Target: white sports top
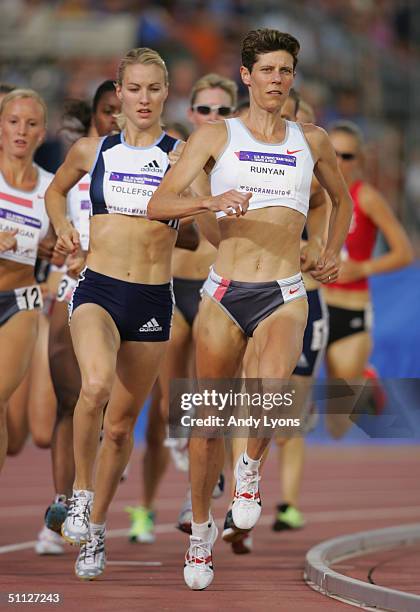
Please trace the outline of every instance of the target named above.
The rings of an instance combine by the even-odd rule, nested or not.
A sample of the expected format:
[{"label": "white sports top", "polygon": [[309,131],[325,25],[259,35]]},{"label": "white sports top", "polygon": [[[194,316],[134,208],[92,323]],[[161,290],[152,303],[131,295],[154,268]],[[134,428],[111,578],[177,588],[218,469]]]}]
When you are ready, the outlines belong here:
[{"label": "white sports top", "polygon": [[90,177],[88,173],[80,179],[80,181],[68,192],[67,199],[67,208],[69,219],[80,234],[81,247],[83,251],[87,251],[89,247],[89,224],[91,212],[91,204],[89,192],[90,184]]},{"label": "white sports top", "polygon": [[[306,216],[308,212],[311,182],[314,166],[314,162],[310,148],[299,124],[287,120],[285,138],[282,143],[268,143],[256,140],[239,118],[225,119],[228,135],[228,140],[211,173],[210,179],[212,195],[218,195],[232,189],[242,192],[253,192],[248,210],[277,206],[287,207],[296,210]],[[227,215],[220,211],[216,213],[217,219]]]},{"label": "white sports top", "polygon": [[38,174],[38,182],[33,192],[22,191],[14,188],[7,183],[0,171],[0,231],[10,231],[18,229],[16,251],[9,250],[0,254],[0,258],[15,261],[27,265],[34,266],[36,259],[39,242],[45,237],[48,231],[49,221],[45,207],[44,196],[46,190],[53,178],[53,174],[49,173],[35,164]]}]

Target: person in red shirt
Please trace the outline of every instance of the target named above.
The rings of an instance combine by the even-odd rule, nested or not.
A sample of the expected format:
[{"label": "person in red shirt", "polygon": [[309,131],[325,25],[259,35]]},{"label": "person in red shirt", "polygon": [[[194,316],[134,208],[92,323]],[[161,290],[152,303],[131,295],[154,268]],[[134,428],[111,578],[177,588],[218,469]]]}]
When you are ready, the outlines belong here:
[{"label": "person in red shirt", "polygon": [[[363,166],[363,136],[359,128],[351,122],[343,121],[332,125],[329,134],[337,155],[338,164],[348,186],[354,205],[353,214],[349,232],[342,253],[342,262],[337,281],[324,286],[324,295],[328,305],[330,331],[326,358],[329,377],[351,380],[368,377],[365,372],[372,346],[370,331],[371,325],[371,300],[368,280],[372,275],[396,270],[410,264],[413,259],[413,251],[405,231],[380,192],[364,179]],[[327,420],[327,426],[332,437],[341,437],[351,423],[348,418],[348,414],[334,414],[335,410],[330,403]],[[378,230],[383,234],[389,249],[386,253],[378,257],[372,257]]]}]

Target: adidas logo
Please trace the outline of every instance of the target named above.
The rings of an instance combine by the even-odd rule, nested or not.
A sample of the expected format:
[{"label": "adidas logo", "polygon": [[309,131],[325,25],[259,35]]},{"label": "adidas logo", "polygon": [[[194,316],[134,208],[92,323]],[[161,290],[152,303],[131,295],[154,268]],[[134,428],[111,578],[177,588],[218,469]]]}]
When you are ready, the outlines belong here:
[{"label": "adidas logo", "polygon": [[162,328],[159,324],[155,318],[153,318],[140,327],[138,331],[141,332],[158,332],[162,331]]},{"label": "adidas logo", "polygon": [[142,169],[154,172],[159,172],[162,170],[161,169],[158,162],[155,160],[152,161],[144,165]]}]

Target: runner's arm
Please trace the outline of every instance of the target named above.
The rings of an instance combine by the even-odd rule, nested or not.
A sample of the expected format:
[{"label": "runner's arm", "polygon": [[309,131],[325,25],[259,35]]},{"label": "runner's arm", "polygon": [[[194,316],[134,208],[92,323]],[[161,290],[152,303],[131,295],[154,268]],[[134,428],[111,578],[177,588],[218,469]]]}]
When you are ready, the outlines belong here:
[{"label": "runner's arm", "polygon": [[179,159],[165,176],[160,185],[149,201],[148,210],[148,215],[150,219],[162,220],[170,218],[182,218],[186,216],[199,214],[209,210],[225,212],[229,216],[235,215],[240,216],[246,213],[251,193],[245,194],[232,190],[217,196],[204,195],[180,197],[183,193],[194,181],[205,166],[209,159],[217,157],[226,140],[226,127],[221,124],[208,124],[201,127],[191,135],[183,150]]}]

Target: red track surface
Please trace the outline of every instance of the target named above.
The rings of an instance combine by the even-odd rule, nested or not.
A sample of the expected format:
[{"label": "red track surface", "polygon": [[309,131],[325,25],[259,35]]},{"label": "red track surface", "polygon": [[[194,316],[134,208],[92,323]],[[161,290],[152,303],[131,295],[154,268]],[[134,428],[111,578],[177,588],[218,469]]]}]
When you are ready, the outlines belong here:
[{"label": "red track surface", "polygon": [[[299,532],[281,534],[270,531],[274,505],[279,499],[274,448],[266,467],[262,479],[263,516],[254,533],[255,551],[250,555],[239,557],[232,555],[228,546],[219,539],[214,554],[216,575],[212,586],[205,592],[190,592],[183,583],[182,569],[187,537],[172,528],[185,491],[185,476],[171,468],[162,484],[158,505],[158,538],[154,545],[130,544],[124,536],[109,538],[107,546],[109,564],[103,577],[95,582],[81,583],[72,573],[76,551],[69,546],[61,557],[38,557],[30,547],[5,551],[4,546],[33,541],[42,524],[44,510],[52,496],[49,453],[28,446],[19,457],[8,459],[0,480],[0,609],[28,609],[28,605],[5,604],[5,593],[60,593],[62,605],[54,607],[68,611],[190,610],[198,607],[202,610],[274,610],[284,612],[310,612],[351,609],[348,605],[329,599],[307,587],[302,578],[305,553],[312,546],[328,538],[359,531],[415,522],[420,515],[420,488],[418,484],[418,452],[416,448],[309,447],[302,501],[302,508],[307,519],[307,526]],[[377,584],[415,591],[403,568],[418,567],[420,548],[382,555],[386,563],[374,571],[373,578]],[[111,530],[126,528],[128,523],[123,508],[135,500],[139,489],[139,452],[133,458],[128,482],[122,484],[112,506],[107,527]],[[356,561],[362,564],[359,578],[367,580],[367,573],[379,558]],[[222,521],[228,501],[226,494],[215,506],[214,515]],[[343,573],[355,567],[352,561],[336,568]],[[145,566],[138,563],[159,562],[162,566]],[[52,608],[52,604],[38,604],[37,609]]]}]

